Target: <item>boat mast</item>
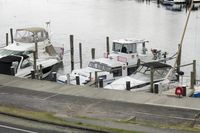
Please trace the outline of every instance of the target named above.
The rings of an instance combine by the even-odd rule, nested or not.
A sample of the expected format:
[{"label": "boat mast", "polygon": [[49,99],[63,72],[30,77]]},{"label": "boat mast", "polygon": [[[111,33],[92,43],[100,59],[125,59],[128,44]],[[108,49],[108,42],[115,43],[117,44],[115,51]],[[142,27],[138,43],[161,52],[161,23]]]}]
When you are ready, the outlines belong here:
[{"label": "boat mast", "polygon": [[[183,42],[185,35],[186,30],[190,16],[193,5],[193,0],[191,0],[191,3],[188,14],[185,24],[183,32],[181,38],[180,44],[178,46],[177,55],[176,60],[173,67],[166,76],[166,79],[170,79],[169,78],[177,66],[177,73],[181,72],[180,71],[181,58],[182,48]],[[179,81],[179,78],[178,79]]]}]

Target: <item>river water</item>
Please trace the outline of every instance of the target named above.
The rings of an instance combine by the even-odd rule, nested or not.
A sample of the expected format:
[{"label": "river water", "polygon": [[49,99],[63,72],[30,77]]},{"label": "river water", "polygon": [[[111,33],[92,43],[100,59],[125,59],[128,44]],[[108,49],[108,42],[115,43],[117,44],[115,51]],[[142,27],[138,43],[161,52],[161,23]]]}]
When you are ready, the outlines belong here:
[{"label": "river water", "polygon": [[[168,51],[170,55],[176,52],[178,45],[177,45],[180,41],[187,15],[185,11],[177,12],[171,11],[162,6],[157,6],[156,2],[152,2],[148,3],[144,2],[139,2],[136,0],[0,0],[0,44],[5,43],[5,33],[9,32],[9,28],[14,28],[12,29],[34,26],[40,26],[45,27],[45,22],[49,21],[51,22],[52,40],[55,46],[65,46],[65,51],[69,50],[69,35],[73,33],[75,40],[75,55],[76,62],[78,62],[78,43],[81,42],[83,46],[83,66],[86,66],[91,57],[90,50],[92,48],[96,48],[96,57],[102,57],[104,52],[106,51],[106,36],[110,36],[110,40],[125,38],[144,38],[149,40],[148,48],[159,48]],[[197,70],[199,74],[200,66],[200,11],[193,11],[190,18],[183,44],[182,64],[189,63],[196,58],[197,62]],[[66,53],[64,58],[66,67],[65,72],[69,70],[69,53]],[[190,71],[187,67],[185,72],[189,73]],[[78,68],[78,63],[77,63],[76,68]]]}]

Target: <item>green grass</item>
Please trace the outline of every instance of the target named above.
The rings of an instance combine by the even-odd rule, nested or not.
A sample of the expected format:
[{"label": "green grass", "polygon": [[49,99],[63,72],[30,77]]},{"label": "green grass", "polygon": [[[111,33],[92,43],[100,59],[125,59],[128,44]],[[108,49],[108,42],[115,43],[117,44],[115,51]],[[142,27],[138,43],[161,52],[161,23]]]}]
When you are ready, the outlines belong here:
[{"label": "green grass", "polygon": [[65,120],[54,116],[54,114],[45,112],[34,111],[20,108],[12,107],[10,106],[0,105],[0,111],[1,113],[5,113],[10,114],[15,116],[24,117],[29,119],[38,120],[36,121],[50,122],[55,124],[59,124],[65,126],[69,126],[86,127],[92,129],[104,131],[118,133],[138,133],[140,132],[124,130],[113,128],[102,127],[100,126],[92,125],[79,122],[73,122],[67,121]]}]

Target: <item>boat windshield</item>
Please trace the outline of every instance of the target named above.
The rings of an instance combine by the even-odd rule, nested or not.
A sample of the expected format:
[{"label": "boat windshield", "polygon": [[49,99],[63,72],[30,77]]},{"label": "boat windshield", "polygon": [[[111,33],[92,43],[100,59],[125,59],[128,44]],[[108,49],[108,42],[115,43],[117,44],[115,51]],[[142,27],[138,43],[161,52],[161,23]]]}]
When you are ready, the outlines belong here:
[{"label": "boat windshield", "polygon": [[[157,77],[165,77],[167,74],[170,68],[168,67],[166,68],[158,68],[154,69],[154,76]],[[151,74],[151,70],[150,67],[144,66],[140,66],[136,72],[136,74],[139,73],[145,75],[150,75]]]},{"label": "boat windshield", "polygon": [[0,49],[0,57],[2,57],[10,55],[19,55],[23,53],[22,51],[16,51],[4,49]]},{"label": "boat windshield", "polygon": [[128,53],[136,53],[137,51],[137,47],[136,43],[128,44],[123,44],[114,42],[113,45],[113,51],[117,52]]},{"label": "boat windshield", "polygon": [[32,53],[31,51],[17,51],[4,49],[0,49],[0,58],[3,57],[10,55],[28,55]]},{"label": "boat windshield", "polygon": [[48,32],[45,31],[31,32],[24,30],[20,30],[16,32],[15,39],[16,42],[29,43],[33,43],[37,41],[37,42],[41,42],[46,40],[47,38],[48,40]]},{"label": "boat windshield", "polygon": [[97,62],[90,62],[88,66],[89,67],[97,69],[104,71],[110,72],[111,69],[112,68],[107,65],[103,63]]}]

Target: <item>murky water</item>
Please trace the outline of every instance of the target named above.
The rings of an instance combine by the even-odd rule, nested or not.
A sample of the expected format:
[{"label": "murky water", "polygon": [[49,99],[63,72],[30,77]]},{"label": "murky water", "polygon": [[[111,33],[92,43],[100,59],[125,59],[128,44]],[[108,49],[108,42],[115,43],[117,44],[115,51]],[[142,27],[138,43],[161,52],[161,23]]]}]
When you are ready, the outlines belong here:
[{"label": "murky water", "polygon": [[[75,38],[75,50],[76,62],[78,62],[78,43],[81,42],[83,46],[83,57],[84,65],[85,67],[91,58],[90,49],[92,48],[96,48],[96,57],[101,57],[106,49],[105,45],[106,40],[106,36],[109,36],[111,40],[123,38],[144,38],[150,41],[148,48],[160,48],[165,50],[172,54],[177,50],[177,44],[180,43],[181,36],[187,15],[184,10],[180,12],[174,12],[166,9],[162,6],[158,7],[155,2],[147,3],[139,2],[135,0],[0,0],[0,44],[5,43],[5,33],[8,32],[11,27],[15,29],[30,26],[45,26],[45,21],[51,21],[52,40],[56,46],[61,46],[65,45],[65,49],[69,50],[69,35],[73,34]],[[183,64],[192,62],[193,59],[196,59],[198,63],[197,69],[200,69],[200,11],[192,12],[183,45],[183,53],[182,60]],[[65,55],[66,66],[70,66],[69,61],[69,54]]]}]

